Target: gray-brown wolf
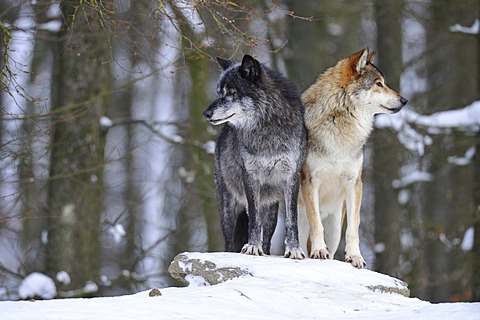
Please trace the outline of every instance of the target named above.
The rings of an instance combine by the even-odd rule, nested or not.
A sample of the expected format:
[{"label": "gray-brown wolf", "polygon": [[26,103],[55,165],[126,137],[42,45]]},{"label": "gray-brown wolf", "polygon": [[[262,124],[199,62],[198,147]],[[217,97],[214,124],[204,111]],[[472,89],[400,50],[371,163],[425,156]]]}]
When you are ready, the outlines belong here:
[{"label": "gray-brown wolf", "polygon": [[[375,53],[370,54],[366,48],[339,62],[322,73],[315,82],[301,95],[305,108],[305,122],[308,133],[308,146],[307,157],[301,172],[301,186],[302,198],[299,202],[299,217],[300,239],[302,246],[307,245],[307,250],[311,258],[325,259],[333,257],[339,245],[343,221],[346,212],[347,224],[346,235],[345,260],[360,269],[366,266],[359,247],[359,234],[360,210],[362,195],[362,182],[361,177],[363,158],[363,147],[373,128],[374,115],[380,113],[392,114],[399,112],[408,101],[386,85],[383,74],[372,62]],[[305,214],[309,224],[305,223]]]}]

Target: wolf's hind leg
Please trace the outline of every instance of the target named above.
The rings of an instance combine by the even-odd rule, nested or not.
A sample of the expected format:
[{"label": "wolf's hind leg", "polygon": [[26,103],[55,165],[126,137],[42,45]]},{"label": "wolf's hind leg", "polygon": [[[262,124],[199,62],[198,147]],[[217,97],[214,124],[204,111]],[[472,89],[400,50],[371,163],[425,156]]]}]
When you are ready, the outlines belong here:
[{"label": "wolf's hind leg", "polygon": [[[225,243],[225,252],[240,252],[241,248],[244,243],[237,244],[242,233],[247,231],[243,230],[242,222],[245,217],[241,216],[245,212],[245,208],[237,203],[232,194],[228,191],[224,185],[222,186],[217,186],[217,197],[219,201],[219,206],[221,225]],[[247,229],[248,227],[248,220],[247,222]],[[244,238],[247,238],[246,234]]]},{"label": "wolf's hind leg", "polygon": [[330,254],[329,258],[333,259],[335,254],[337,250],[341,239],[342,227],[343,215],[345,212],[345,207],[342,203],[341,206],[335,209],[331,214],[326,216],[323,220],[325,240],[327,246]]},{"label": "wolf's hind leg", "polygon": [[236,222],[234,233],[234,252],[241,252],[243,245],[248,242],[248,216],[246,210],[247,209],[243,209],[238,215]]},{"label": "wolf's hind leg", "polygon": [[308,240],[310,250],[309,251],[310,258],[317,259],[328,259],[330,255],[327,248],[324,237],[324,228],[321,221],[319,207],[319,187],[316,179],[312,179],[308,167],[304,166],[302,173],[301,188],[308,221],[310,228]]},{"label": "wolf's hind leg", "polygon": [[285,251],[284,258],[301,259],[305,259],[305,254],[300,247],[298,237],[298,198],[300,178],[300,174],[299,172],[293,176],[291,181],[287,181],[284,192],[286,210],[285,215],[285,225],[286,229],[285,246]]},{"label": "wolf's hind leg", "polygon": [[272,238],[277,224],[277,221],[279,204],[278,202],[274,204],[267,207],[263,208],[261,213],[263,220],[262,227],[263,225],[263,242],[262,246],[264,254],[270,255],[271,243]]}]

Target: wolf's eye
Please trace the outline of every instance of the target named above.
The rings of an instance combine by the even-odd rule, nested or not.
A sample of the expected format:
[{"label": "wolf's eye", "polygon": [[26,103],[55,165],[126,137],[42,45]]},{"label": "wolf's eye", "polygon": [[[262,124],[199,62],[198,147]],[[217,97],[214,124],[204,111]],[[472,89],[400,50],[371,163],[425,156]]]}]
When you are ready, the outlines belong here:
[{"label": "wolf's eye", "polygon": [[380,82],[376,82],[376,84],[378,87],[383,88],[383,84]]}]

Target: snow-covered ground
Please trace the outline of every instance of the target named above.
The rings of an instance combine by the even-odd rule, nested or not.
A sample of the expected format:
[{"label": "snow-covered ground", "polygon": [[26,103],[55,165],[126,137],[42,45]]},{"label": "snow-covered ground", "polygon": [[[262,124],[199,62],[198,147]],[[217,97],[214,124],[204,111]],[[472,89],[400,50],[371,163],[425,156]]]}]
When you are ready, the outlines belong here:
[{"label": "snow-covered ground", "polygon": [[[197,277],[189,277],[191,283],[189,287],[160,289],[162,295],[149,297],[149,291],[127,296],[105,298],[50,300],[42,301],[0,302],[0,315],[1,320],[20,319],[100,319],[104,320],[111,319],[260,319],[359,319],[447,319],[476,320],[480,319],[480,303],[451,303],[433,304],[414,298],[409,298],[393,293],[383,293],[378,290],[371,290],[375,286],[404,288],[400,280],[364,269],[359,270],[346,263],[338,261],[303,260],[299,261],[270,256],[266,257],[255,257],[239,254],[217,253],[187,253],[188,258],[215,262],[216,268],[235,267],[248,271],[248,275],[216,285],[205,285],[205,280]],[[190,266],[183,264],[187,270]]]}]

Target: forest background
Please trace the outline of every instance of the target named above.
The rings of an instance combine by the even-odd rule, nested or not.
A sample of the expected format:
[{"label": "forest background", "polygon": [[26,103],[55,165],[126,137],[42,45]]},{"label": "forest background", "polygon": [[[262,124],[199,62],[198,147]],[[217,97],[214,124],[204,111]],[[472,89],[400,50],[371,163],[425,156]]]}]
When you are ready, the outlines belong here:
[{"label": "forest background", "polygon": [[[174,255],[184,251],[223,251],[223,244],[213,182],[213,147],[220,128],[210,126],[201,114],[213,99],[220,70],[214,57],[240,59],[246,52],[287,75],[303,92],[325,68],[367,46],[377,53],[375,62],[385,74],[388,85],[410,100],[407,108],[395,116],[377,117],[377,127],[365,148],[364,179],[361,232],[361,247],[369,268],[406,280],[414,296],[431,301],[480,301],[480,120],[451,122],[419,121],[440,116],[452,118],[448,110],[468,111],[480,105],[480,36],[479,29],[480,1],[417,0],[305,1],[283,0],[242,1],[130,0],[105,1],[95,0],[1,0],[0,5],[0,144],[0,299],[19,299],[18,286],[29,273],[42,272],[54,280],[58,290],[57,297],[119,295],[173,284],[166,270]],[[282,254],[281,228],[277,229],[275,253]]]}]

